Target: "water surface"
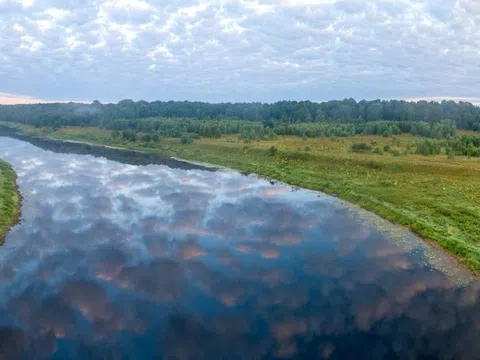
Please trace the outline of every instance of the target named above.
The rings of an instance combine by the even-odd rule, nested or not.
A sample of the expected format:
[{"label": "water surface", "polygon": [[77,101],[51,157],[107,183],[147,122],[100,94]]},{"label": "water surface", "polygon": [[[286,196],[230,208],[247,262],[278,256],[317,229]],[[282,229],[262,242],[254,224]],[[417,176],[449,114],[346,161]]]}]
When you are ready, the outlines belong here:
[{"label": "water surface", "polygon": [[0,359],[379,359],[480,359],[480,321],[479,286],[465,271],[440,252],[431,248],[406,230],[391,226],[332,197],[233,172],[190,169],[185,165],[148,165],[131,153],[105,152],[96,157],[68,148],[46,150],[21,140],[0,136],[0,156],[16,168],[23,197],[22,222],[9,233],[0,251]]}]

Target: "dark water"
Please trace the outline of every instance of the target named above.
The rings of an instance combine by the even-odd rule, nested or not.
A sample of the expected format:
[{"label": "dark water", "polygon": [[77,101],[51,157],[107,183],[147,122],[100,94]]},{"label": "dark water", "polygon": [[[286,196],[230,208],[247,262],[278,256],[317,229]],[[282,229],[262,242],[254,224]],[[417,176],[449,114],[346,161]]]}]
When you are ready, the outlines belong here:
[{"label": "dark water", "polygon": [[12,230],[0,250],[0,359],[7,359],[340,359],[480,359],[480,310],[478,282],[462,285],[469,277],[462,269],[406,231],[396,228],[327,196],[229,172],[178,169],[162,165],[141,166],[122,163],[122,152],[102,155],[110,158],[46,151],[22,140],[0,137],[0,157],[12,163],[19,175],[19,186],[24,196],[22,223]]}]

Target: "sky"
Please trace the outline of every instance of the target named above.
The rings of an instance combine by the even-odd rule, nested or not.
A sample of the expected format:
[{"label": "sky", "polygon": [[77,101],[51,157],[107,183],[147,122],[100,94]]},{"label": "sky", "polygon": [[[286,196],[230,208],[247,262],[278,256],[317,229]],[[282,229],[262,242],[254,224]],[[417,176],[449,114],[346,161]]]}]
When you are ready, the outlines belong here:
[{"label": "sky", "polygon": [[122,99],[145,100],[193,100],[215,102],[302,100],[318,101],[347,98],[364,99],[464,99],[480,105],[480,1],[472,0],[207,0],[0,0],[0,103],[29,103],[49,101],[116,102]]}]

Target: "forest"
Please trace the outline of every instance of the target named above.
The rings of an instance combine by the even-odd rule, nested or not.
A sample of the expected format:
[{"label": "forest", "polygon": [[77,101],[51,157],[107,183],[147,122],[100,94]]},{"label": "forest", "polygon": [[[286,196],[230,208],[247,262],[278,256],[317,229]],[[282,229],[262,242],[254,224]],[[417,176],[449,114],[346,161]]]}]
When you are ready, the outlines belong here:
[{"label": "forest", "polygon": [[300,123],[338,123],[359,124],[379,120],[399,122],[453,123],[458,129],[475,130],[480,131],[480,108],[466,102],[457,102],[452,101],[432,102],[423,101],[413,102],[394,100],[355,101],[354,99],[345,99],[317,103],[309,101],[282,101],[274,103],[220,103],[216,104],[185,101],[155,101],[151,102],[141,101],[123,100],[116,104],[103,104],[96,100],[92,104],[72,103],[65,103],[22,105],[8,105],[0,106],[0,121],[11,121],[39,127],[44,126],[56,128],[63,126],[102,126],[113,120],[120,119],[175,118],[205,120],[241,120],[264,123],[264,127],[271,127],[273,123],[289,124]]},{"label": "forest", "polygon": [[178,138],[182,144],[188,144],[199,138],[219,138],[225,135],[239,135],[244,142],[256,140],[274,140],[279,136],[296,136],[304,138],[323,138],[346,137],[358,135],[379,135],[385,137],[406,134],[433,139],[432,141],[419,143],[416,152],[423,155],[435,155],[443,151],[450,155],[480,156],[480,147],[478,135],[469,135],[462,138],[456,137],[457,129],[475,131],[480,130],[480,108],[466,102],[443,101],[439,102],[410,102],[394,100],[356,101],[351,98],[340,101],[330,101],[321,103],[289,101],[283,101],[271,104],[253,103],[229,103],[215,104],[196,102],[156,101],[152,102],[124,100],[116,104],[102,104],[96,100],[90,104],[68,103],[0,106],[0,121],[17,123],[38,128],[47,127],[56,130],[68,126],[93,127],[109,130],[113,138],[131,142],[157,143],[163,138]]},{"label": "forest", "polygon": [[456,135],[456,127],[452,122],[434,123],[406,121],[377,121],[358,123],[291,123],[285,123],[278,121],[272,121],[267,124],[260,122],[254,122],[242,120],[203,120],[184,118],[150,118],[146,119],[136,119],[132,120],[122,119],[108,121],[100,126],[110,130],[124,131],[130,130],[136,133],[158,134],[165,137],[179,137],[186,133],[212,138],[218,138],[224,134],[240,134],[243,139],[251,140],[262,139],[272,139],[277,135],[289,135],[307,137],[343,137],[363,134],[374,135],[381,135],[387,137],[398,134],[403,133],[440,139]]}]

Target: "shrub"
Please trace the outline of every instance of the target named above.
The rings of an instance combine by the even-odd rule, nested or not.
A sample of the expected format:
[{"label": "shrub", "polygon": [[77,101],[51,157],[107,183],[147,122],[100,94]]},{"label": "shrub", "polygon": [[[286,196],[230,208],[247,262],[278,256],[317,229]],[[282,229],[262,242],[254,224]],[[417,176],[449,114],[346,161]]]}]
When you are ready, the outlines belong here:
[{"label": "shrub", "polygon": [[353,145],[352,143],[351,150],[354,152],[369,152],[372,150],[372,146],[368,144],[364,143],[354,143]]},{"label": "shrub", "polygon": [[382,149],[378,147],[376,147],[373,152],[376,154],[380,155],[384,155],[382,154],[384,153]]},{"label": "shrub", "polygon": [[180,142],[184,145],[193,143],[194,139],[187,134],[183,134],[180,139]]},{"label": "shrub", "polygon": [[401,146],[401,140],[395,137],[393,137],[391,142],[392,144],[393,145],[399,147]]},{"label": "shrub", "polygon": [[384,145],[384,148],[383,148],[385,152],[389,152],[391,149],[390,145]]},{"label": "shrub", "polygon": [[467,156],[472,157],[476,157],[480,156],[480,148],[475,147],[471,142],[467,147]]},{"label": "shrub", "polygon": [[267,149],[267,155],[270,156],[274,156],[278,153],[278,149],[274,146],[272,146]]},{"label": "shrub", "polygon": [[416,153],[419,154],[427,156],[430,155],[435,155],[440,154],[441,150],[441,147],[439,143],[433,141],[427,140],[417,143]]},{"label": "shrub", "polygon": [[126,130],[122,131],[122,136],[125,140],[135,142],[137,139],[137,134],[132,130]]}]

